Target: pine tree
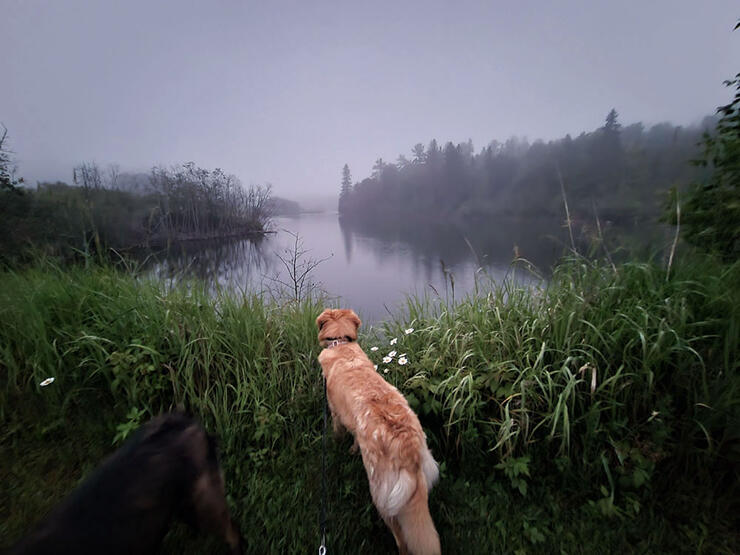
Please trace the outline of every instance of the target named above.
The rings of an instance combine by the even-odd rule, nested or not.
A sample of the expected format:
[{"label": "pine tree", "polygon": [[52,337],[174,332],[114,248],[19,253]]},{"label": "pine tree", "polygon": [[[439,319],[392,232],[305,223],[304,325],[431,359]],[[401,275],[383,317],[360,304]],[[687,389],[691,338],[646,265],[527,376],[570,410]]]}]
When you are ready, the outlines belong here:
[{"label": "pine tree", "polygon": [[352,192],[352,180],[350,170],[347,164],[345,164],[342,170],[342,177],[338,208],[340,215],[346,212],[347,208],[347,203]]},{"label": "pine tree", "polygon": [[426,158],[425,149],[424,145],[422,143],[418,143],[413,147],[412,152],[414,156],[413,163],[416,164],[423,164]]},{"label": "pine tree", "polygon": [[372,171],[371,177],[375,179],[380,180],[384,169],[387,164],[386,164],[382,158],[378,158],[373,166]]},{"label": "pine tree", "polygon": [[618,121],[618,113],[613,107],[606,117],[605,124],[603,128],[606,133],[613,134],[618,134],[621,128],[621,126]]}]

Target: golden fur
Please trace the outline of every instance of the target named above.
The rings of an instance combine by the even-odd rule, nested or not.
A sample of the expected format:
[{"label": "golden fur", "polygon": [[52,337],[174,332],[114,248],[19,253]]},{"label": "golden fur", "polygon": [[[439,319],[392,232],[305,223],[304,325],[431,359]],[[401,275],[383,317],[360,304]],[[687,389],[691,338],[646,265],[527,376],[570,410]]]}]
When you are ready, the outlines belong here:
[{"label": "golden fur", "polygon": [[373,502],[394,535],[400,552],[415,555],[431,555],[441,553],[440,542],[428,508],[428,493],[438,477],[438,467],[427,446],[426,437],[416,416],[401,393],[376,372],[371,361],[356,342],[360,319],[352,310],[326,309],[317,319],[319,341],[324,348],[319,356],[327,386],[327,394],[335,431],[345,428],[352,433],[360,450],[368,478]]}]

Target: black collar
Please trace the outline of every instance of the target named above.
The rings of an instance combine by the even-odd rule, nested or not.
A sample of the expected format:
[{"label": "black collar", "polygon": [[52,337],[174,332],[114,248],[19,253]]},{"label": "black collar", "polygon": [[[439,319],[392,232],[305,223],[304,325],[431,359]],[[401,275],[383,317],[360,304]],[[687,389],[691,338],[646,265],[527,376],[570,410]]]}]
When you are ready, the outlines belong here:
[{"label": "black collar", "polygon": [[324,348],[332,348],[341,345],[353,342],[355,340],[348,336],[342,337],[326,337],[321,341],[325,343]]}]

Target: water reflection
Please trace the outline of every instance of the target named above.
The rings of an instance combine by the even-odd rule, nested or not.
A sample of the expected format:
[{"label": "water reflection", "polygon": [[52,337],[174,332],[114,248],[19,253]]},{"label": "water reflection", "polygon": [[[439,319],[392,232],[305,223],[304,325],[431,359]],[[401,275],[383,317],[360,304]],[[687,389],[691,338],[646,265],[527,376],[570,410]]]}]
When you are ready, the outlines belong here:
[{"label": "water reflection", "polygon": [[[473,290],[483,268],[487,277],[499,282],[510,274],[515,249],[544,269],[562,253],[562,239],[552,238],[562,230],[556,222],[482,222],[465,229],[452,226],[434,226],[423,229],[402,224],[370,230],[337,219],[336,214],[312,214],[293,218],[276,218],[274,222],[275,233],[259,239],[246,239],[217,242],[190,242],[177,245],[149,260],[148,265],[152,273],[163,280],[176,281],[185,276],[193,276],[207,282],[212,289],[220,287],[238,291],[269,292],[276,285],[275,277],[286,282],[287,275],[278,255],[292,249],[295,232],[301,237],[306,258],[326,259],[313,270],[312,280],[342,305],[353,307],[368,322],[378,322],[396,310],[407,294],[426,295],[450,300],[453,292],[458,299]],[[535,279],[522,270],[516,273],[518,280],[529,281]]]},{"label": "water reflection", "polygon": [[167,248],[149,253],[140,253],[140,257],[151,274],[164,281],[176,282],[184,278],[196,278],[206,283],[211,291],[221,286],[237,291],[253,291],[263,282],[263,277],[271,272],[275,262],[264,247],[269,243],[263,236],[243,239],[190,241],[171,245]]},{"label": "water reflection", "polygon": [[401,220],[395,224],[369,228],[363,227],[361,223],[340,222],[340,230],[350,243],[353,234],[377,240],[371,243],[380,256],[385,256],[394,245],[407,244],[416,256],[427,264],[443,260],[448,267],[471,262],[483,267],[494,265],[508,265],[516,257],[524,257],[545,272],[556,262],[563,252],[567,238],[562,222],[554,219],[516,219],[498,218],[490,221],[470,221],[462,225],[443,223],[421,226]]}]

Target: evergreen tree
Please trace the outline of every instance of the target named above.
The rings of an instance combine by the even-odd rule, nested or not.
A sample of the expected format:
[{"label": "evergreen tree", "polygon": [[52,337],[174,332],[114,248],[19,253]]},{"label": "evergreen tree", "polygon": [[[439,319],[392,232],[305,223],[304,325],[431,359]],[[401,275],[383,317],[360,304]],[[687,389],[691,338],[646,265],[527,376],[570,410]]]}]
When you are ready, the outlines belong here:
[{"label": "evergreen tree", "polygon": [[338,209],[340,214],[346,212],[347,202],[349,200],[352,190],[352,180],[350,170],[347,163],[342,167],[342,175]]},{"label": "evergreen tree", "polygon": [[605,121],[605,125],[603,128],[606,133],[613,135],[618,134],[621,129],[621,126],[618,121],[618,112],[613,107],[608,114]]},{"label": "evergreen tree", "polygon": [[621,142],[621,125],[618,120],[618,112],[612,108],[605,118],[605,125],[599,129],[592,144],[591,162],[593,175],[598,176],[597,186],[591,194],[602,195],[616,189],[623,178],[624,163],[624,154]]},{"label": "evergreen tree", "polygon": [[380,180],[381,177],[386,164],[382,158],[378,158],[373,166],[372,171],[371,177],[375,179]]},{"label": "evergreen tree", "polygon": [[425,158],[426,162],[433,170],[438,168],[441,157],[440,149],[439,148],[436,139],[432,139],[428,145],[426,154]]},{"label": "evergreen tree", "polygon": [[413,147],[412,152],[414,156],[413,163],[416,164],[423,164],[426,158],[425,153],[425,148],[422,143],[418,143]]},{"label": "evergreen tree", "polygon": [[610,161],[616,161],[620,158],[622,153],[621,136],[621,131],[622,127],[618,120],[618,114],[615,109],[611,109],[607,115],[605,120],[605,124],[601,129],[601,146],[603,150],[603,156]]}]

